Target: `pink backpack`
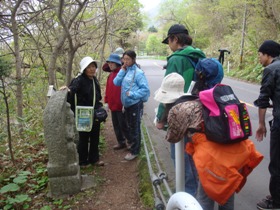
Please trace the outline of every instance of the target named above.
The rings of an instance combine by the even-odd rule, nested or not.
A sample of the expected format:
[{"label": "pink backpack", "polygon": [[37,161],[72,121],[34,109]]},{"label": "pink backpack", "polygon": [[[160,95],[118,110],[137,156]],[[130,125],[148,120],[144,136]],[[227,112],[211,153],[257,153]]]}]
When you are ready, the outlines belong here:
[{"label": "pink backpack", "polygon": [[199,92],[199,98],[203,105],[203,115],[205,130],[206,135],[209,140],[224,144],[231,143],[239,142],[246,139],[252,135],[252,131],[250,119],[248,111],[245,103],[241,103],[234,93],[230,86],[221,84],[217,84],[217,85],[210,89]]}]

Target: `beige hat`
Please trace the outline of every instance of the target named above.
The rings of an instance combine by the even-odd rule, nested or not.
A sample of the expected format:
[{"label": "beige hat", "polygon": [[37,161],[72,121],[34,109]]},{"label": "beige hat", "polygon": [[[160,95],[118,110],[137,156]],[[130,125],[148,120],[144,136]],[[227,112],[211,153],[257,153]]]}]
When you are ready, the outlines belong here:
[{"label": "beige hat", "polygon": [[184,95],[184,89],[185,83],[184,79],[180,74],[176,73],[171,73],[164,77],[164,78],[161,84],[161,86],[155,93],[154,99],[162,103],[166,104],[170,103],[174,103],[177,99],[183,95]]},{"label": "beige hat", "polygon": [[92,62],[96,63],[97,66],[97,62],[90,57],[88,56],[86,57],[84,57],[80,62],[80,73],[82,74],[86,68],[87,68],[89,64],[94,63]]}]

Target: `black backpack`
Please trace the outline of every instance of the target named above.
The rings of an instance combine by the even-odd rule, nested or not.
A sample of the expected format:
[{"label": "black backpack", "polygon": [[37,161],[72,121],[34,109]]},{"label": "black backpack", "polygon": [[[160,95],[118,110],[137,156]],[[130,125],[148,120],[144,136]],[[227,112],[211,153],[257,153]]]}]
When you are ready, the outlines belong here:
[{"label": "black backpack", "polygon": [[212,141],[226,144],[239,142],[248,139],[248,137],[252,135],[252,129],[249,114],[245,103],[241,103],[235,94],[230,86],[221,84],[216,84],[213,88],[199,92],[199,96],[200,100],[203,105],[203,114],[205,133],[208,139]]}]

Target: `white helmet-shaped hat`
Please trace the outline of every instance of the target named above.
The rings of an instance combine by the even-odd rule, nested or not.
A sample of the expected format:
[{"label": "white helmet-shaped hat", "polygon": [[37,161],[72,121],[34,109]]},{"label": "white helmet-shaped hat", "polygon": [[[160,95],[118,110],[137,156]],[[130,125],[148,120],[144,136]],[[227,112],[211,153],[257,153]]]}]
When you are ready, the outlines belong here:
[{"label": "white helmet-shaped hat", "polygon": [[86,69],[89,64],[93,63],[93,62],[97,64],[96,61],[91,58],[92,57],[86,56],[88,57],[84,57],[80,62],[80,73],[82,74],[85,69]]},{"label": "white helmet-shaped hat", "polygon": [[117,54],[120,56],[118,57],[122,57],[124,52],[125,52],[123,48],[119,47],[112,53]]},{"label": "white helmet-shaped hat", "polygon": [[183,192],[178,192],[174,194],[170,197],[170,198],[167,204],[166,209],[167,210],[179,209],[182,210],[203,210],[201,206],[195,198],[191,195],[187,193]]}]

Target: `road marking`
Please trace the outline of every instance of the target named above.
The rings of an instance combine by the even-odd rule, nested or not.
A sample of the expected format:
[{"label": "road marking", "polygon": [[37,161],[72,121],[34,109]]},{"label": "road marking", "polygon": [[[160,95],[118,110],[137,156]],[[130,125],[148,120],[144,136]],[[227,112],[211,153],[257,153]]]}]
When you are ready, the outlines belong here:
[{"label": "road marking", "polygon": [[[251,104],[240,100],[241,103],[244,103],[248,106],[258,109],[259,108]],[[272,109],[271,108],[267,108],[267,111],[266,112],[270,114],[272,114]]]},{"label": "road marking", "polygon": [[156,62],[153,62],[154,65],[160,67],[162,70],[163,68],[164,67],[160,65]]},{"label": "road marking", "polygon": [[240,100],[241,103],[244,103],[248,106],[257,108],[255,106],[251,104],[244,101],[242,101]]}]

